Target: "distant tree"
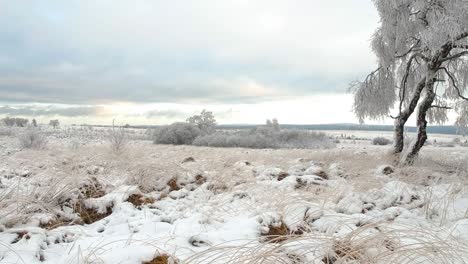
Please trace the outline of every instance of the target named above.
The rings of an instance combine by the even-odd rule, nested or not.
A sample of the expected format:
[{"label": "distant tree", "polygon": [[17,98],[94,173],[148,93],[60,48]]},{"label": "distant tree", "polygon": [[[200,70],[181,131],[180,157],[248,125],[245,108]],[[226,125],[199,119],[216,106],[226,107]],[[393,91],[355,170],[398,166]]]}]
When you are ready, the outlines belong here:
[{"label": "distant tree", "polygon": [[5,117],[7,118],[3,118],[2,121],[3,122],[5,126],[13,127],[14,126],[21,127],[25,127],[28,125],[29,121],[28,119],[22,118],[15,118]]},{"label": "distant tree", "polygon": [[266,126],[272,128],[273,126],[273,124],[271,120],[269,119],[267,119],[266,122]]},{"label": "distant tree", "polygon": [[202,110],[201,114],[199,115],[195,115],[191,117],[190,116],[187,120],[188,123],[196,125],[203,133],[207,133],[208,134],[213,133],[217,124],[216,120],[212,112],[210,111]]},{"label": "distant tree", "polygon": [[54,129],[58,128],[60,124],[59,121],[60,120],[50,120],[49,125],[53,127]]},{"label": "distant tree", "polygon": [[280,129],[280,126],[278,121],[275,117],[272,121],[272,128],[277,131],[281,130]]},{"label": "distant tree", "polygon": [[33,127],[37,127],[37,122],[34,118],[32,121],[32,125]]},{"label": "distant tree", "polygon": [[394,134],[394,154],[402,154],[404,147],[404,127],[410,116],[416,112],[417,137],[411,144],[405,156],[400,160],[407,165],[412,163],[427,139],[426,127],[428,122],[441,124],[447,122],[447,110],[454,110],[458,115],[456,125],[462,127],[468,127],[468,99],[466,95],[468,83],[468,1],[464,0],[401,0],[397,1],[379,0],[373,0],[380,16],[380,25],[372,39],[372,48],[378,59],[378,67],[362,81],[356,82],[351,85],[351,89],[354,93],[354,112],[362,123],[365,118],[378,119],[389,116],[391,111],[397,105],[397,116],[391,116],[395,119]]}]

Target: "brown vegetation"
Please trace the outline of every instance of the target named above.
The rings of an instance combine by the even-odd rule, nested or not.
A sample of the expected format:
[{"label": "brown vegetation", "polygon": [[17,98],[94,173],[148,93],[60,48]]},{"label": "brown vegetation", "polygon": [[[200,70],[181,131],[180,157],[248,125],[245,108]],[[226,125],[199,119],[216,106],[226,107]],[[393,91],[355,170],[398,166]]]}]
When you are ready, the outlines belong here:
[{"label": "brown vegetation", "polygon": [[265,241],[272,243],[278,243],[287,240],[287,236],[291,234],[291,231],[283,221],[279,222],[281,223],[270,224],[268,227],[268,232],[265,232],[261,234],[264,238]]},{"label": "brown vegetation", "polygon": [[90,198],[98,198],[103,196],[107,193],[104,190],[103,186],[98,181],[95,177],[92,177],[89,182],[88,182],[79,188],[79,189],[81,193],[84,197],[85,199]]},{"label": "brown vegetation", "polygon": [[177,182],[177,178],[172,178],[167,184],[169,187],[169,192],[176,191],[181,189]]},{"label": "brown vegetation", "polygon": [[143,264],[178,264],[178,262],[173,258],[167,255],[160,255],[158,256],[149,261],[145,261],[141,263]]},{"label": "brown vegetation", "polygon": [[110,206],[106,208],[106,212],[102,213],[98,212],[99,211],[95,208],[88,208],[84,203],[80,202],[79,202],[75,204],[75,212],[78,213],[82,220],[85,224],[91,224],[104,218],[108,216],[112,213],[112,206]]},{"label": "brown vegetation", "polygon": [[155,201],[155,199],[150,197],[146,197],[140,194],[131,194],[127,200],[127,202],[128,202],[132,203],[135,207],[139,207],[146,204],[153,204]]}]

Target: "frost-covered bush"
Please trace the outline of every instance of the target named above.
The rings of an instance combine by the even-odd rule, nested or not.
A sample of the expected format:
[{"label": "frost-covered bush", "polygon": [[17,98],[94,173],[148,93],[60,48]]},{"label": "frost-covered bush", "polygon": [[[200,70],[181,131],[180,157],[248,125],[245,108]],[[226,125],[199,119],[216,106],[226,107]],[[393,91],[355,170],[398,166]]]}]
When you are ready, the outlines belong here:
[{"label": "frost-covered bush", "polygon": [[215,133],[213,134],[201,136],[195,139],[193,145],[199,146],[220,147],[231,147],[254,148],[260,149],[267,148],[279,148],[279,144],[272,138],[259,134],[236,133],[232,134],[228,133]]},{"label": "frost-covered bush", "polygon": [[12,117],[14,118],[8,117],[4,118],[1,121],[2,124],[9,127],[15,127],[13,126],[20,127],[25,127],[28,125],[29,121],[28,119],[22,118],[18,118]]},{"label": "frost-covered bush", "polygon": [[47,141],[46,137],[40,130],[32,128],[28,128],[27,130],[22,133],[18,134],[18,139],[22,148],[32,148],[39,149],[44,148],[47,143]]},{"label": "frost-covered bush", "polygon": [[271,148],[275,149],[280,148],[298,148],[302,149],[319,148],[329,148],[334,146],[333,141],[328,138],[325,134],[312,131],[300,130],[283,130],[279,131],[267,128],[268,127],[261,127],[248,131],[230,132],[220,132],[209,135],[200,136],[194,140],[193,145],[201,146],[220,147],[233,147],[254,148],[258,149]]},{"label": "frost-covered bush", "polygon": [[202,134],[200,129],[194,124],[181,122],[177,122],[167,126],[161,127],[155,130],[153,143],[158,144],[163,144],[184,145],[188,145],[192,144],[195,139]]},{"label": "frost-covered bush", "polygon": [[371,142],[373,146],[374,145],[387,145],[391,144],[391,140],[388,139],[383,137],[377,137],[373,138]]},{"label": "frost-covered bush", "polygon": [[451,142],[452,144],[456,145],[460,145],[461,143],[461,142],[460,138],[453,138]]},{"label": "frost-covered bush", "polygon": [[5,125],[0,125],[0,136],[13,136],[15,133],[14,129],[12,128],[14,127],[3,126]]},{"label": "frost-covered bush", "polygon": [[128,145],[129,139],[128,135],[127,135],[124,127],[119,127],[113,126],[111,130],[109,130],[108,135],[108,139],[110,143],[112,151],[116,153],[121,153],[126,147]]},{"label": "frost-covered bush", "polygon": [[202,111],[199,115],[195,115],[187,119],[187,122],[195,125],[199,128],[202,133],[207,134],[213,133],[217,124],[216,120],[212,112],[211,111],[202,110]]}]

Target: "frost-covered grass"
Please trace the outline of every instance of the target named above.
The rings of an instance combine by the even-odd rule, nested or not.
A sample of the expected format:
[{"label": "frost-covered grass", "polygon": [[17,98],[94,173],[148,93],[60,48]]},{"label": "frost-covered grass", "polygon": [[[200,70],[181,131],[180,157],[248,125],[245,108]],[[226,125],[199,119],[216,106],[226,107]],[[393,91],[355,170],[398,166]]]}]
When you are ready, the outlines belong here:
[{"label": "frost-covered grass", "polygon": [[183,263],[468,263],[468,188],[467,148],[459,147],[450,148],[426,147],[413,167],[392,167],[393,157],[387,154],[390,147],[361,144],[341,143],[332,149],[256,149],[155,145],[148,141],[131,141],[126,149],[118,155],[111,151],[105,137],[99,139],[90,132],[90,140],[77,144],[71,144],[86,134],[62,136],[61,132],[53,131],[48,134],[48,148],[39,150],[22,149],[15,137],[0,136],[0,263],[144,263],[162,254]]}]

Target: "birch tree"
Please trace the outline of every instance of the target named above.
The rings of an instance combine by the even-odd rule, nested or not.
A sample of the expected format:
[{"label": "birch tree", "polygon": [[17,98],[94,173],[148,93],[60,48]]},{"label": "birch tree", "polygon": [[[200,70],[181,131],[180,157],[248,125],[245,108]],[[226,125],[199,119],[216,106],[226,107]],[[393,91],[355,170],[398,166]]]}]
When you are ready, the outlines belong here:
[{"label": "birch tree", "polygon": [[[447,112],[452,111],[457,113],[456,125],[465,130],[468,125],[468,98],[466,94],[468,83],[468,0],[373,0],[380,16],[380,24],[373,36],[371,42],[372,49],[378,60],[378,67],[363,80],[355,82],[351,85],[351,89],[354,93],[354,101],[353,110],[361,122],[367,119],[380,119],[391,116],[395,121],[394,130],[394,153],[401,156],[401,161],[406,164],[412,163],[427,139],[427,123],[433,123],[442,124],[448,121]],[[417,135],[403,156],[404,142],[404,128],[408,120],[414,113],[416,117]]]}]

